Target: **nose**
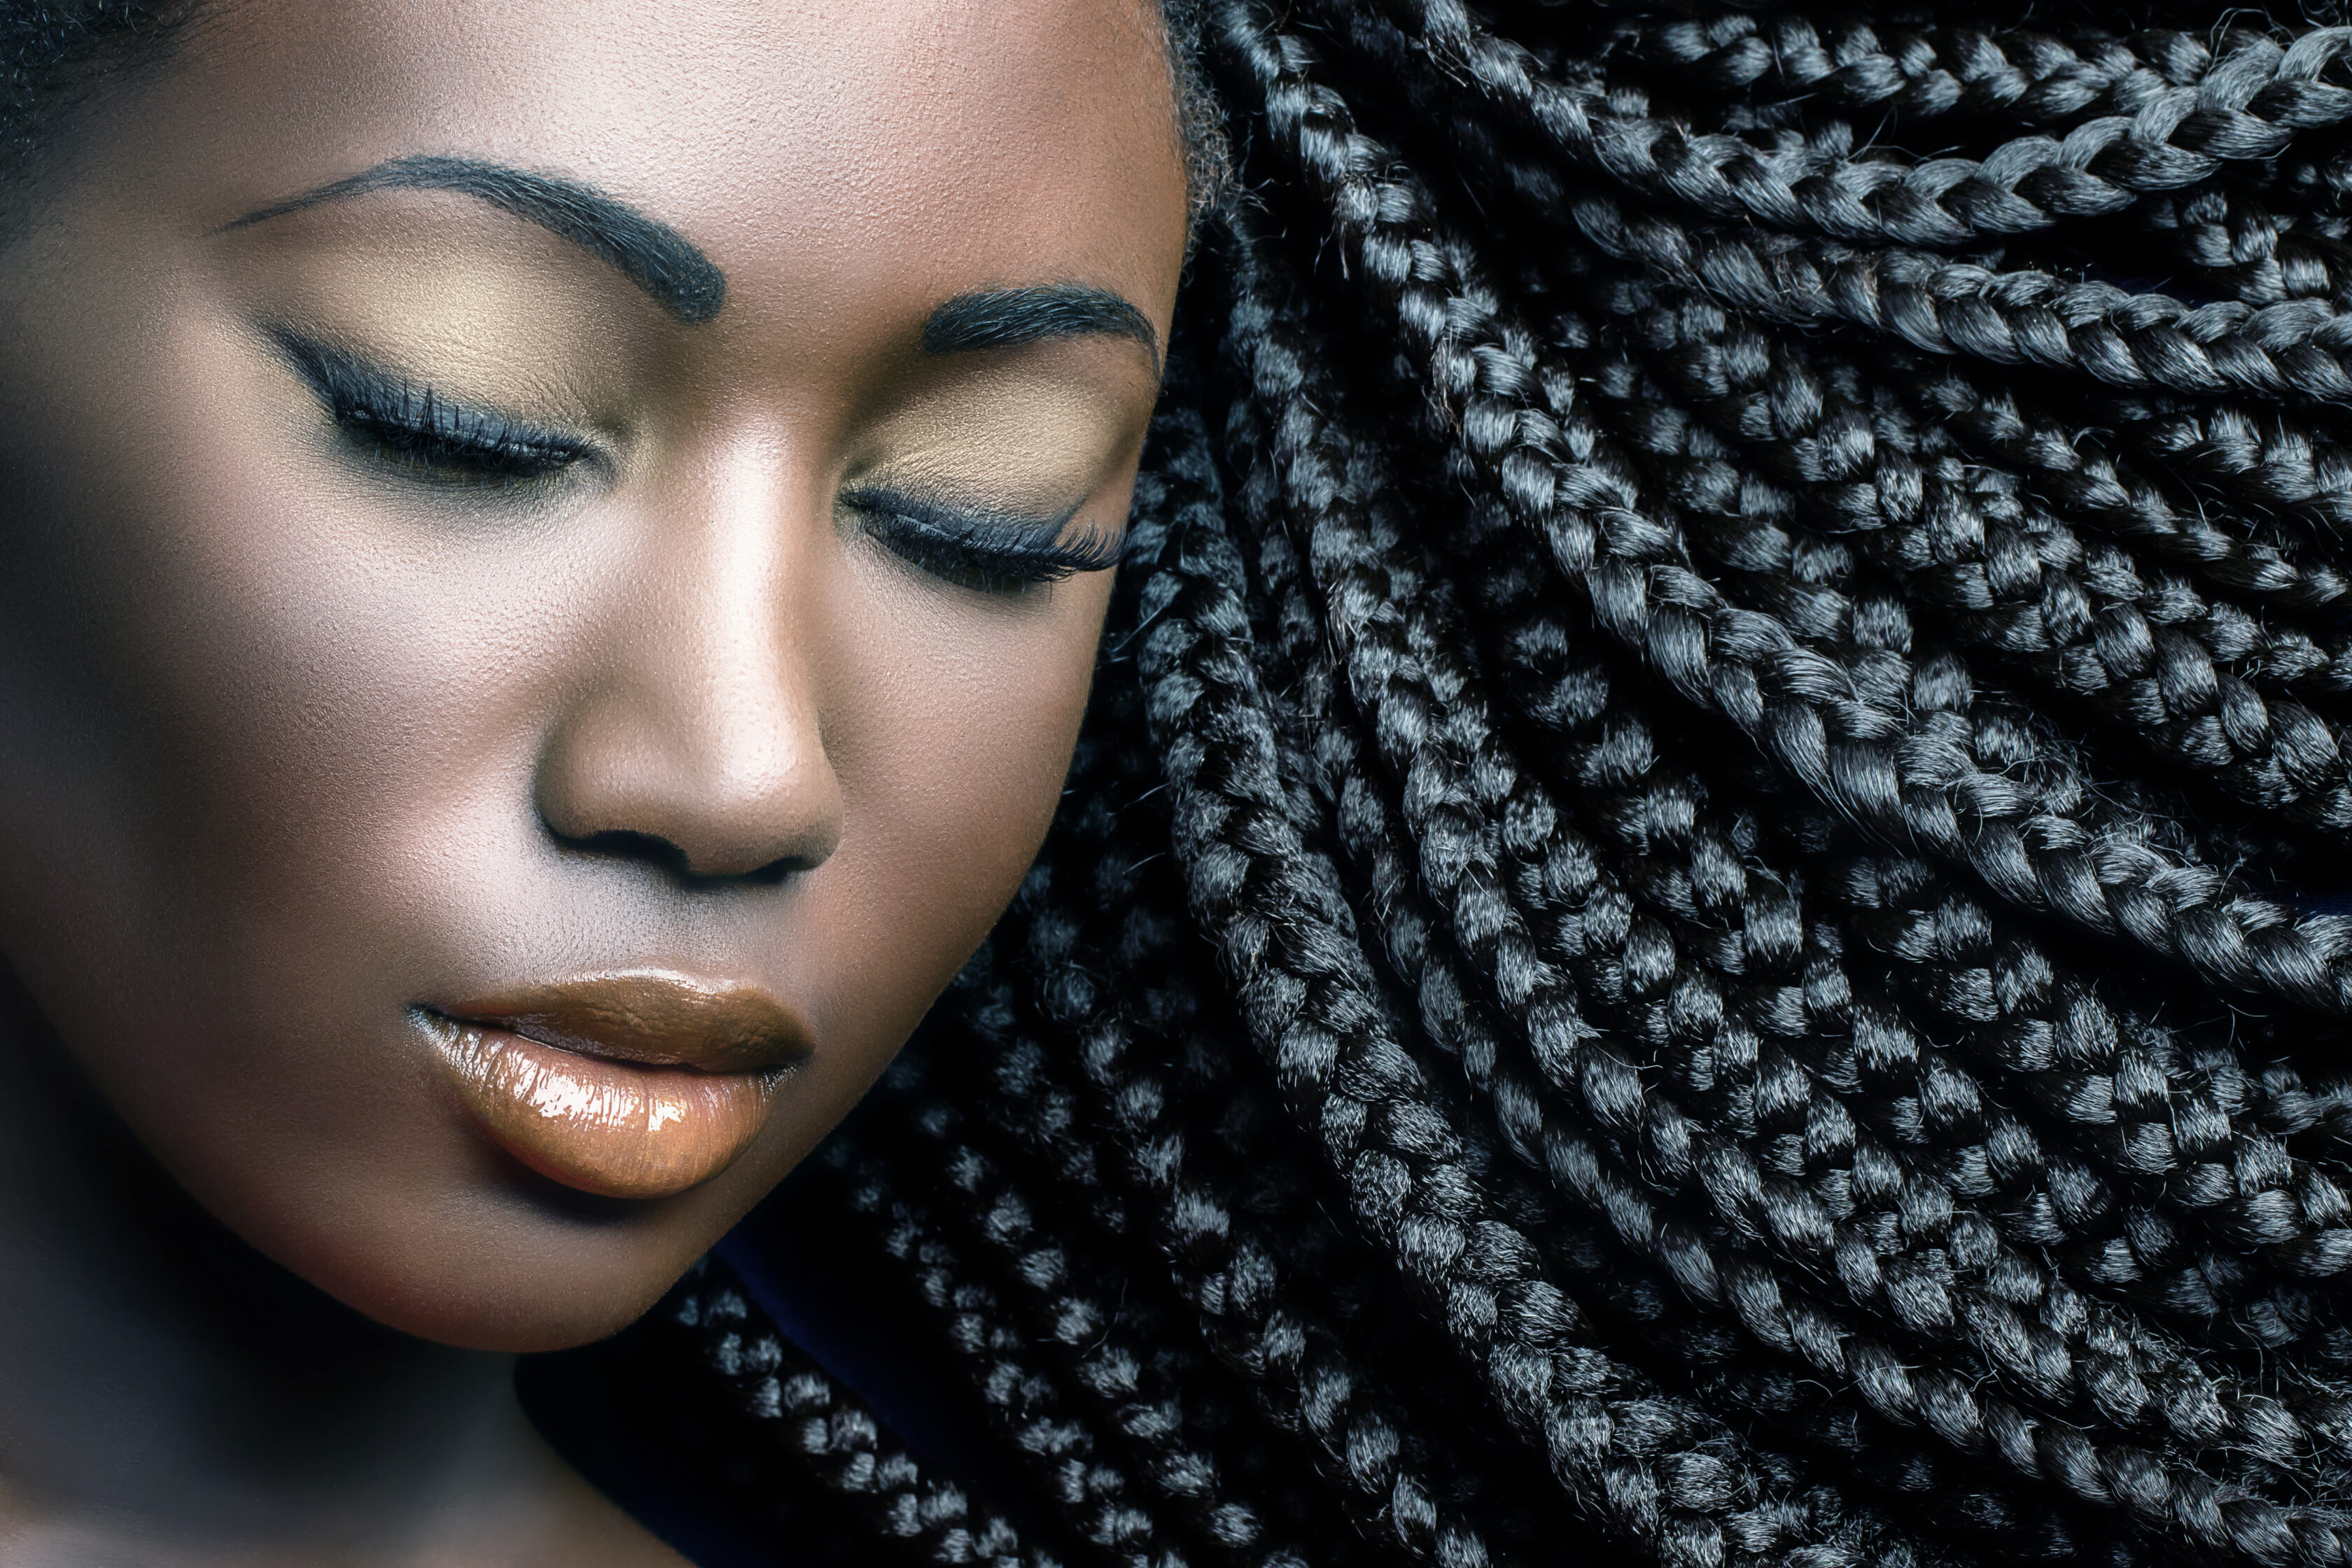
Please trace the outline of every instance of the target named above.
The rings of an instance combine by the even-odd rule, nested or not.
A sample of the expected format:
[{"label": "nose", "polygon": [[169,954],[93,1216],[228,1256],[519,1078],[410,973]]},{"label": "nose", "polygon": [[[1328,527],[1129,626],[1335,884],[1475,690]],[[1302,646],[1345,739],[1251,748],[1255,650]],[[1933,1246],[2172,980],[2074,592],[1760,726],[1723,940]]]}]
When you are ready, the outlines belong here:
[{"label": "nose", "polygon": [[843,793],[825,743],[821,604],[808,552],[794,545],[817,536],[790,516],[772,478],[752,469],[705,492],[696,517],[671,512],[646,528],[644,547],[622,573],[583,663],[583,675],[549,733],[534,780],[537,811],[549,830],[567,845],[651,862],[687,879],[744,879],[812,869],[832,855],[842,835]]}]

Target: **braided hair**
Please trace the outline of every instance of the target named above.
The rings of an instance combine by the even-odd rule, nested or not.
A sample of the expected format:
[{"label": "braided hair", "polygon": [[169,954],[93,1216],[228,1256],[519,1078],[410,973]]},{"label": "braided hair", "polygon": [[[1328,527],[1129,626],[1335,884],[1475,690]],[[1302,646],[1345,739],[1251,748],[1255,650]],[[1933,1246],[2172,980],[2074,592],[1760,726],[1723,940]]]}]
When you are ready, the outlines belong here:
[{"label": "braided hair", "polygon": [[[1663,1563],[1678,1568],[2352,1563],[2352,921],[2329,899],[2352,880],[2352,587],[2336,548],[2352,504],[2352,28],[2238,11],[2126,22],[1996,0],[1963,22],[1681,0],[1199,0],[1167,7],[1202,217],[1088,722],[1063,815],[1012,910],[868,1103],[793,1181],[789,1202],[877,1285],[985,1417],[1002,1477],[987,1497],[918,1457],[713,1260],[630,1334],[567,1363],[623,1388],[666,1438],[718,1455],[737,1508],[845,1561],[1219,1568]],[[14,5],[0,37],[9,137],[32,135],[34,89],[170,7],[90,1]]]}]

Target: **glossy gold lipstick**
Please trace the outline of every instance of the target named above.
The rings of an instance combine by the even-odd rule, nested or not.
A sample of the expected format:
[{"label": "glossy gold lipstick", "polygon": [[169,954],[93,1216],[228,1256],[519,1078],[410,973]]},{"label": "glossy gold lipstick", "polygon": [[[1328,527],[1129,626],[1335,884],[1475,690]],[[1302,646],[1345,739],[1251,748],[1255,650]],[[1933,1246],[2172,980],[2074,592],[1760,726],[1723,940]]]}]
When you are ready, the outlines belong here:
[{"label": "glossy gold lipstick", "polygon": [[737,1159],[763,1125],[783,1077],[810,1053],[809,1029],[790,1009],[757,987],[712,984],[664,972],[636,971],[592,975],[494,997],[417,1009],[457,1097],[493,1141],[531,1169],[576,1189],[609,1196],[647,1199],[681,1193],[714,1176]]}]

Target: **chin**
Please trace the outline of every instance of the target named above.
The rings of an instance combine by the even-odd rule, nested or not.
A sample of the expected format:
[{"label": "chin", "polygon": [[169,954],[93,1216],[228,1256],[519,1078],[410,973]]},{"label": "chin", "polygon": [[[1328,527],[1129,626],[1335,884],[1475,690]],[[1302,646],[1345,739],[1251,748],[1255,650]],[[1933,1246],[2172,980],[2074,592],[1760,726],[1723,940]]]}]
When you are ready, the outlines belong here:
[{"label": "chin", "polygon": [[617,1333],[649,1310],[716,1240],[734,1216],[732,1205],[719,1209],[703,1192],[650,1203],[594,1197],[563,1189],[525,1172],[517,1180],[450,1205],[467,1213],[457,1224],[387,1223],[331,1236],[257,1237],[260,1250],[291,1273],[362,1316],[404,1335],[458,1349],[505,1353],[533,1353],[572,1349]]},{"label": "chin", "polygon": [[556,1277],[517,1271],[420,1269],[397,1273],[375,1272],[336,1282],[329,1292],[358,1312],[402,1334],[457,1349],[500,1353],[536,1353],[571,1349],[608,1337],[641,1317],[693,1262],[664,1257],[638,1261],[638,1267],[604,1269],[575,1267]]}]

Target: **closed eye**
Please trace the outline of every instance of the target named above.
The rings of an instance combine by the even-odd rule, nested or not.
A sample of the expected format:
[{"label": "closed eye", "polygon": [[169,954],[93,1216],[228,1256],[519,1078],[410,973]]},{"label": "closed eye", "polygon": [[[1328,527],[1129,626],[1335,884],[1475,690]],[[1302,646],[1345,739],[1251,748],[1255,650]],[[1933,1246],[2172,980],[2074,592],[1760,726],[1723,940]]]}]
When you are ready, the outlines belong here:
[{"label": "closed eye", "polygon": [[451,400],[425,386],[284,328],[272,334],[288,361],[310,385],[329,417],[350,442],[402,478],[466,488],[536,488],[599,456],[585,441],[511,416]]},{"label": "closed eye", "polygon": [[1119,533],[1088,530],[1073,538],[1066,537],[1076,506],[1055,518],[1024,518],[943,504],[926,498],[875,489],[846,490],[839,500],[877,542],[914,566],[950,583],[991,595],[1016,595],[1078,574],[1105,570],[1118,564],[1125,542]]}]

